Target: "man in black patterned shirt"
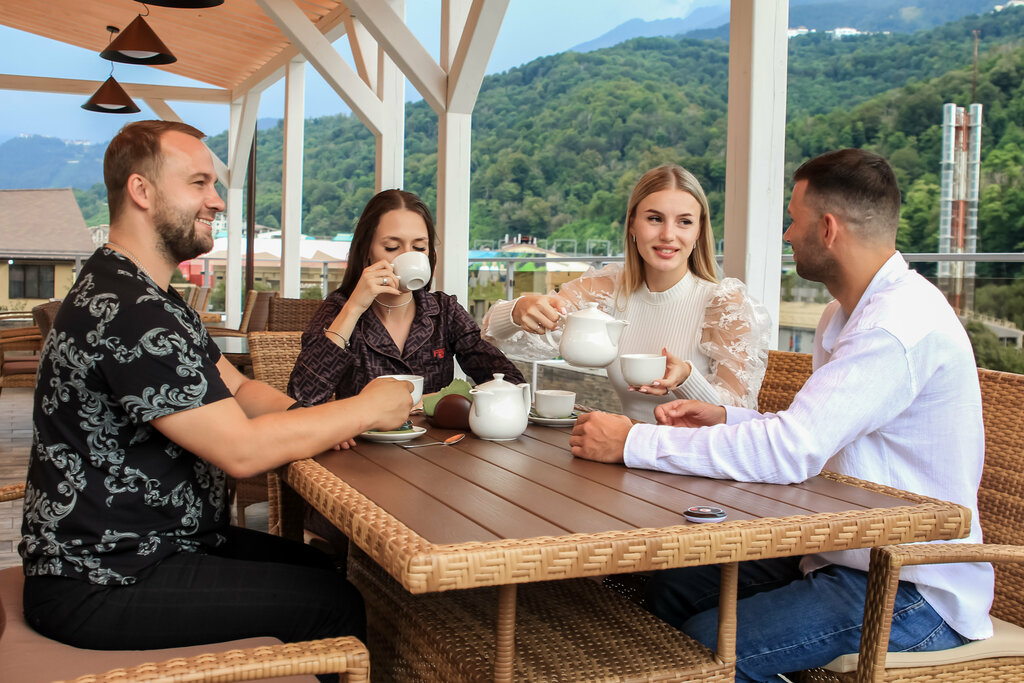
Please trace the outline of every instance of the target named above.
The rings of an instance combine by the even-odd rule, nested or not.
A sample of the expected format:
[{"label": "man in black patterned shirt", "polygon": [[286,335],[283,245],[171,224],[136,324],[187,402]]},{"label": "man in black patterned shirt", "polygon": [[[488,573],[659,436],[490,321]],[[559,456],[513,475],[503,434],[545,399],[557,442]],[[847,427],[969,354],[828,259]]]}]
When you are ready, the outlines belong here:
[{"label": "man in black patterned shirt", "polygon": [[20,551],[25,565],[25,617],[40,633],[74,646],[93,649],[146,649],[183,646],[258,636],[274,636],[285,642],[364,633],[365,619],[360,594],[334,570],[329,559],[307,546],[230,525],[224,474],[241,479],[334,447],[347,447],[362,430],[397,428],[407,417],[411,404],[409,383],[377,379],[354,398],[288,412],[294,401],[268,385],[245,378],[221,356],[196,314],[168,284],[176,266],[212,248],[211,221],[222,208],[211,157],[198,130],[181,123],[148,121],[129,124],[111,141],[103,164],[111,215],[110,241],[90,257],[61,307],[43,351],[34,410],[34,437],[27,482]]}]

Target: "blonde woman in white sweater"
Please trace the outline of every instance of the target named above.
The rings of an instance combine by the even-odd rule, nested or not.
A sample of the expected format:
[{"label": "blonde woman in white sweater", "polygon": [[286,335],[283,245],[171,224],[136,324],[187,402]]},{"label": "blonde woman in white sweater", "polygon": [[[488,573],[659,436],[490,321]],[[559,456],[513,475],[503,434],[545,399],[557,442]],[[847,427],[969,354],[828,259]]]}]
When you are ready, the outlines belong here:
[{"label": "blonde woman in white sweater", "polygon": [[758,390],[764,375],[771,321],[765,308],[749,297],[742,282],[731,277],[718,282],[714,260],[713,239],[706,196],[694,175],[677,165],[663,165],[648,171],[638,182],[629,199],[624,240],[625,262],[589,270],[578,279],[563,284],[558,293],[524,295],[512,301],[500,301],[489,310],[482,325],[483,337],[510,355],[533,360],[555,358],[558,349],[547,342],[543,333],[560,327],[562,315],[592,302],[616,318],[630,321],[620,340],[620,353],[663,353],[668,358],[665,378],[640,388],[627,385],[616,361],[607,367],[608,377],[620,398],[625,414],[635,419],[654,423],[654,407],[674,398],[692,398],[723,405],[756,408]]}]

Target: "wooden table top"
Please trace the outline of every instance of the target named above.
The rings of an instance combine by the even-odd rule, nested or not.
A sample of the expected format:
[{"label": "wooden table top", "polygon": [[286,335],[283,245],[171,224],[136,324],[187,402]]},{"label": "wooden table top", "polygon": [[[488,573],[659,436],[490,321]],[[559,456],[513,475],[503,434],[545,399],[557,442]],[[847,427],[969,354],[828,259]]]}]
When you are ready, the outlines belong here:
[{"label": "wooden table top", "polygon": [[[295,463],[283,470],[283,480],[316,507],[412,593],[763,558],[917,541],[958,538],[968,534],[971,513],[960,506],[828,473],[788,486],[716,480],[633,469],[575,459],[569,452],[570,429],[531,425],[519,439],[507,442],[488,442],[470,435],[455,445],[411,449],[357,439],[358,447]],[[710,524],[694,524],[683,519],[683,510],[697,504],[712,504],[727,511],[727,521]],[[428,427],[426,438],[442,439],[455,432]]]}]

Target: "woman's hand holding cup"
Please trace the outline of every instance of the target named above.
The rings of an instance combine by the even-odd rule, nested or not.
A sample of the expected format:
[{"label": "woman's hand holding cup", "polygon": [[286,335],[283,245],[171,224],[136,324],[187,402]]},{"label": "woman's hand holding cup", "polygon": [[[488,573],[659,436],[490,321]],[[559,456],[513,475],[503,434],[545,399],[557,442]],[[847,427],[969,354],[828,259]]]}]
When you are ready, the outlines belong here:
[{"label": "woman's hand holding cup", "polygon": [[383,259],[366,267],[363,271],[349,299],[363,311],[369,308],[377,296],[383,294],[398,295],[402,293],[398,286],[398,280],[389,262]]},{"label": "woman's hand holding cup", "polygon": [[[621,357],[620,361],[624,379],[631,385],[630,390],[657,396],[665,395],[687,379],[692,369],[690,362],[676,357],[663,348],[660,356],[664,357],[663,376],[659,379],[645,381],[638,375],[627,373],[627,365],[639,366],[646,361],[629,361],[625,355]],[[645,357],[652,360],[645,362],[654,362],[656,354],[634,354],[638,357]],[[635,384],[631,381],[631,377],[639,381]]]}]

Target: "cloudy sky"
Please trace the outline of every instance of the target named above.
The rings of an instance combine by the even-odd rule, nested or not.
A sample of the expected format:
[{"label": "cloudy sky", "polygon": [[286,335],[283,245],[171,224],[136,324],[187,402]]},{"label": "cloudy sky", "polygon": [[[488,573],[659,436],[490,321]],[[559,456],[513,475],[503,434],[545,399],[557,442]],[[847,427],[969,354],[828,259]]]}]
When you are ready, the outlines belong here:
[{"label": "cloudy sky", "polygon": [[[488,73],[498,73],[545,55],[561,52],[601,35],[624,22],[637,17],[646,20],[683,17],[699,6],[728,4],[726,0],[518,0],[511,1],[488,66]],[[103,114],[81,110],[82,96],[0,91],[0,143],[20,134],[39,134],[70,140],[104,142],[110,139],[120,126],[131,120],[154,117],[142,101],[138,102],[143,112],[133,116]],[[96,80],[103,80],[109,75],[111,63],[88,51],[0,26],[0,73]],[[437,59],[439,48],[440,0],[406,0],[406,20],[425,48]],[[307,70],[306,118],[330,115],[348,111],[338,96],[310,66]],[[212,135],[228,128],[227,106],[169,103],[183,119]],[[204,85],[148,67],[116,63],[114,76],[122,82],[155,82],[177,85]],[[283,118],[283,80],[262,94],[259,117],[263,118]],[[420,99],[413,89],[407,88],[411,101]]]}]

